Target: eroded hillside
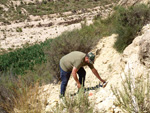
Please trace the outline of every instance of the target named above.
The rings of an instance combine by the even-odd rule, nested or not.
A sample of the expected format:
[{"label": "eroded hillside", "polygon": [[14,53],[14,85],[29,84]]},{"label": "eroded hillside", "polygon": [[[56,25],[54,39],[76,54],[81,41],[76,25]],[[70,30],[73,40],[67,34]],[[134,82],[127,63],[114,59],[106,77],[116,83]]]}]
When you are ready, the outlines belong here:
[{"label": "eroded hillside", "polygon": [[[120,89],[121,91],[122,87],[122,83],[127,75],[127,74],[131,74],[132,82],[134,82],[142,76],[147,80],[146,77],[149,72],[149,61],[146,59],[150,58],[149,55],[149,49],[145,46],[150,43],[149,40],[150,28],[150,24],[147,24],[143,29],[141,33],[143,33],[142,34],[135,38],[135,39],[131,45],[130,45],[125,49],[123,54],[119,54],[113,47],[117,35],[113,34],[112,36],[107,37],[103,37],[97,45],[92,51],[96,54],[96,59],[94,65],[96,69],[97,69],[103,79],[104,78],[108,82],[107,86],[104,88],[100,88],[96,90],[91,90],[87,92],[89,96],[88,98],[90,102],[90,105],[94,107],[94,111],[109,113],[123,113],[125,112],[120,109],[120,107],[116,105],[116,97],[113,93],[111,89],[112,86],[117,88],[118,90]],[[60,83],[58,84],[52,84],[46,85],[40,88],[40,95],[42,99],[41,98],[42,101],[47,100],[47,104],[43,107],[43,112],[52,112],[57,110],[56,106],[60,101],[59,97],[60,87]],[[88,67],[84,69],[86,69],[86,74],[87,72],[86,78],[85,87],[93,87],[99,84],[99,80],[95,77],[89,68]],[[73,93],[77,92],[77,86],[72,76],[68,84],[67,91],[68,92],[66,92],[68,96]],[[148,62],[143,64],[145,64],[144,66],[140,60],[142,52],[144,52],[145,48],[147,51],[145,54],[147,53],[148,58],[144,59],[142,57],[142,61]],[[141,41],[142,42],[145,41],[146,45],[145,44],[141,45]],[[64,109],[64,113],[68,112],[68,111]]]},{"label": "eroded hillside", "polygon": [[114,5],[115,1],[113,1],[107,0],[106,2],[96,1],[95,2],[91,1],[70,1],[68,2],[64,0],[64,1],[35,0],[29,1],[31,0],[21,0],[23,1],[17,0],[18,1],[14,0],[7,1],[9,0],[4,0],[0,2],[0,15],[1,13],[0,22],[0,43],[1,51],[7,50],[11,48],[12,49],[19,48],[26,44],[27,45],[45,41],[46,39],[53,38],[58,36],[63,32],[81,28],[81,23],[91,24],[94,17],[96,16],[100,16],[103,18],[110,14],[112,12],[112,8]]},{"label": "eroded hillside", "polygon": [[112,11],[112,4],[105,6],[101,6],[93,8],[94,9],[79,10],[74,13],[75,12],[67,12],[60,14],[54,14],[42,16],[43,17],[38,16],[34,16],[30,15],[30,21],[26,21],[17,23],[12,23],[9,25],[2,25],[1,23],[0,30],[1,28],[0,35],[0,39],[1,51],[10,48],[14,49],[17,48],[21,47],[25,44],[32,44],[36,43],[43,42],[47,39],[52,38],[59,36],[62,32],[66,31],[70,31],[74,29],[80,29],[82,24],[86,23],[88,25],[94,22],[92,22],[92,21],[95,16],[102,16],[103,18],[110,14]]},{"label": "eroded hillside", "polygon": [[[150,29],[150,25],[148,24],[143,27],[142,31],[138,33],[138,35],[133,41],[123,52],[124,53],[119,53],[115,50],[113,46],[117,38],[118,34],[112,34],[111,36],[103,37],[92,50],[96,55],[96,59],[94,65],[100,75],[103,79],[107,80],[108,84],[105,88],[101,88],[101,87],[96,90],[91,90],[87,92],[88,98],[90,103],[89,108],[91,105],[94,109],[94,113],[98,112],[107,113],[124,113],[120,108],[121,105],[116,105],[116,97],[112,91],[111,86],[115,87],[121,90],[123,89],[122,82],[125,78],[127,74],[131,74],[131,77],[134,83],[138,79],[144,76],[144,79],[147,80],[145,76],[149,74],[149,68],[150,62],[149,64],[150,54],[149,48],[150,42],[149,43]],[[105,18],[112,12],[112,7],[116,4],[110,4],[105,6],[100,6],[93,8],[89,8],[85,10],[68,11],[64,13],[52,14],[40,16],[36,16],[30,15],[28,20],[22,22],[18,21],[13,21],[12,23],[8,24],[1,23],[0,40],[1,51],[9,48],[13,48],[13,49],[22,47],[22,45],[27,44],[31,44],[38,43],[47,39],[52,38],[59,36],[62,32],[75,29],[80,29],[83,23],[88,25],[93,23],[93,19],[96,15]],[[36,88],[38,89],[34,88],[31,92],[27,93],[28,100],[24,100],[29,108],[34,113],[35,109],[39,108],[40,113],[52,113],[57,110],[57,106],[60,102],[59,96],[60,88],[60,82],[57,84],[52,83]],[[99,84],[99,80],[95,77],[89,68],[85,67],[87,73],[85,87],[91,87],[95,86]],[[67,96],[78,91],[76,84],[73,78],[71,76],[67,89],[67,93],[66,91]],[[15,113],[28,112],[24,107],[16,106],[14,109]],[[135,101],[133,103],[136,110],[138,110],[136,103],[138,101],[133,98],[130,99]],[[61,112],[67,113],[70,111],[65,107]],[[22,3],[17,1],[13,3],[16,5]],[[23,2],[30,3],[28,0],[24,0]],[[7,10],[7,8],[3,5],[0,6]],[[41,102],[41,106],[37,105]],[[126,1],[124,4],[128,5]],[[134,89],[131,90],[134,90],[136,89],[133,85]],[[33,99],[34,103],[31,103]],[[143,93],[146,95],[146,92]],[[133,2],[135,3],[139,1]],[[39,97],[36,96],[39,95]]]}]

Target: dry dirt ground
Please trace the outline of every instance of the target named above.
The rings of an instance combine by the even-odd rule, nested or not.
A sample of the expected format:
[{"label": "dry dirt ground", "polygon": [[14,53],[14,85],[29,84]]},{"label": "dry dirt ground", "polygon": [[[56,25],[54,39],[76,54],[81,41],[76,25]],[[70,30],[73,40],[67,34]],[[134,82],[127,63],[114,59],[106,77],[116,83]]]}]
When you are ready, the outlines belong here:
[{"label": "dry dirt ground", "polygon": [[[96,47],[93,50],[93,51],[96,55],[97,52],[96,59],[96,60],[94,64],[95,68],[97,69],[99,73],[102,78],[108,81],[108,83],[106,87],[104,88],[100,88],[96,90],[91,90],[87,93],[91,94],[89,96],[89,100],[94,107],[94,109],[99,111],[102,112],[106,112],[110,113],[114,111],[115,112],[122,111],[119,109],[114,105],[115,97],[112,92],[110,87],[117,84],[119,85],[121,83],[120,79],[121,73],[121,65],[118,65],[120,61],[121,56],[113,47],[113,45],[116,39],[116,35],[114,33],[112,36],[106,37],[100,40]],[[59,103],[60,84],[60,83],[56,85],[54,84],[44,85],[46,86],[41,87],[42,91],[42,95],[41,93],[42,98],[46,97],[48,104],[45,109],[47,111],[52,111],[52,109],[55,109],[55,106],[58,101]],[[86,71],[86,78],[85,87],[91,87],[95,86],[99,84],[99,81],[94,75],[88,67],[85,67]],[[77,91],[77,87],[73,78],[74,77],[71,77],[68,83],[67,89],[66,91],[66,95],[69,95],[76,92]]]},{"label": "dry dirt ground", "polygon": [[[66,12],[62,14],[56,14],[46,15],[42,17],[36,16],[30,16],[30,21],[27,21],[18,23],[12,22],[12,24],[8,25],[4,25],[0,22],[0,46],[1,50],[0,51],[6,50],[9,48],[19,48],[23,46],[25,44],[32,44],[42,42],[50,38],[54,38],[60,35],[65,31],[69,31],[75,29],[80,29],[82,24],[86,22],[87,26],[93,23],[93,18],[96,16],[100,16],[104,18],[106,18],[112,11],[111,7],[112,5],[113,4],[102,7],[96,7],[92,9],[88,9],[84,11],[80,10],[75,13],[71,12]],[[112,77],[114,78],[115,77],[117,82],[117,77],[119,76],[119,72],[114,67],[119,59],[120,55],[114,50],[112,46],[115,40],[116,35],[113,35],[109,37],[104,37],[93,50],[93,52],[97,54],[96,59],[94,66],[98,71],[103,79],[105,79],[109,81],[107,86],[105,89],[101,88],[95,91],[90,91],[88,92],[93,94],[92,95],[88,97],[92,104],[90,105],[95,105],[95,110],[108,111],[116,109],[117,111],[117,108],[112,107],[114,99],[111,92],[110,93],[110,88],[111,84],[115,81],[111,81]],[[48,104],[43,109],[43,113],[45,113],[45,111],[52,111],[53,108],[55,108],[56,103],[59,102],[60,83],[58,84],[51,84],[41,87],[42,92],[41,96],[44,100],[46,99]],[[86,87],[92,87],[98,84],[99,80],[94,76],[90,70],[86,67],[87,74],[86,77],[86,84],[85,82]],[[77,86],[76,88],[75,82],[71,76],[69,83],[68,84],[68,85],[66,94],[75,93],[77,90]],[[17,29],[21,29],[20,33],[19,31],[18,33]]]},{"label": "dry dirt ground", "polygon": [[32,44],[42,42],[46,40],[47,39],[54,38],[58,36],[63,32],[66,31],[70,31],[74,29],[80,29],[82,24],[86,22],[87,25],[93,23],[93,18],[96,16],[102,16],[104,19],[111,11],[112,13],[112,4],[109,5],[96,7],[92,9],[82,10],[80,10],[74,13],[75,12],[67,12],[60,14],[55,14],[45,15],[41,17],[39,16],[34,16],[30,15],[29,19],[23,22],[15,23],[17,22],[11,22],[11,24],[9,25],[2,25],[4,24],[0,23],[0,46],[1,50],[0,51],[5,50],[6,50],[9,48],[16,49],[14,48],[19,48],[26,44]]},{"label": "dry dirt ground", "polygon": [[[0,27],[1,31],[0,32],[0,46],[4,49],[22,47],[22,45],[27,43],[32,44],[37,42],[44,41],[48,38],[53,38],[60,35],[63,31],[77,29],[81,28],[81,22],[82,22],[86,21],[88,25],[92,23],[93,21],[94,16],[99,15],[106,17],[112,10],[109,5],[104,8],[105,7],[98,7],[91,9],[87,10],[86,12],[82,11],[79,11],[74,14],[73,12],[68,12],[61,14],[63,15],[57,14],[56,14],[40,17],[36,17],[30,16],[30,21],[26,21],[21,23],[12,23],[11,25],[3,26],[1,23]],[[113,47],[113,45],[116,39],[116,35],[114,34],[111,36],[102,38],[97,45],[92,51],[96,54],[96,59],[94,65],[97,70],[102,78],[107,80],[108,84],[105,88],[100,88],[96,90],[89,91],[88,93],[93,95],[89,95],[89,102],[90,100],[92,106],[94,106],[95,111],[97,110],[104,113],[119,113],[123,112],[114,104],[115,99],[116,99],[111,90],[111,86],[120,86],[121,83],[122,69],[123,71],[121,61],[122,55],[117,52]],[[41,92],[40,97],[41,95],[41,101],[42,101],[46,99],[47,100],[47,104],[43,109],[43,113],[47,112],[52,112],[53,109],[55,109],[55,105],[59,102],[60,82],[59,84],[49,84],[41,87]],[[87,73],[86,78],[85,87],[92,87],[98,84],[99,80],[92,74],[91,70],[87,67],[85,67]],[[68,95],[73,93],[77,91],[77,87],[73,78],[71,77],[67,87],[66,94]],[[18,28],[22,28],[22,32],[16,32],[17,27]],[[108,10],[103,10],[106,9]]]}]

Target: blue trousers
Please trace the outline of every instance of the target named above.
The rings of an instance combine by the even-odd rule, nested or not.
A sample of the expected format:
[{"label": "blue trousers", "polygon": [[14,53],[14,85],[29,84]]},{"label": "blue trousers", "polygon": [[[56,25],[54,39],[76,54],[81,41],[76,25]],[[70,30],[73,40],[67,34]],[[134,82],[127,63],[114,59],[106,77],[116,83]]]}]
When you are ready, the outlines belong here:
[{"label": "blue trousers", "polygon": [[[61,88],[60,93],[63,97],[65,94],[66,86],[67,86],[69,78],[70,78],[71,72],[67,72],[63,71],[61,67],[60,68],[60,77],[62,82],[61,83]],[[77,73],[78,73],[80,85],[81,83],[84,87],[84,84],[85,80],[86,72],[82,66],[78,71]]]}]

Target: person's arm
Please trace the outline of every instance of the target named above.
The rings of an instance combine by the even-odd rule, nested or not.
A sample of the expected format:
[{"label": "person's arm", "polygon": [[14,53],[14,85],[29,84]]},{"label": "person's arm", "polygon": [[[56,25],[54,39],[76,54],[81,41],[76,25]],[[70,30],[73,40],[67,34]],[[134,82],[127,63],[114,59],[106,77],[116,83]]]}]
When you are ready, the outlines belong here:
[{"label": "person's arm", "polygon": [[77,73],[78,69],[75,67],[73,67],[72,72],[73,77],[77,84],[77,86],[80,90],[81,86],[81,85],[77,77]]},{"label": "person's arm", "polygon": [[91,69],[94,74],[98,79],[104,83],[105,83],[105,80],[102,79],[99,74],[95,68],[93,68]]}]

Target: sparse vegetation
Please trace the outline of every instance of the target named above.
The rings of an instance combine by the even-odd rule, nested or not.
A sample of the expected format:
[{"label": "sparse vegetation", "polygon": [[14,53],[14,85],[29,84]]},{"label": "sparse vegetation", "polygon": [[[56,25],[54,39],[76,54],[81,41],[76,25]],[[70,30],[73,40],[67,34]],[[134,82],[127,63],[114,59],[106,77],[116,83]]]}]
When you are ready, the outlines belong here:
[{"label": "sparse vegetation", "polygon": [[3,12],[3,9],[4,8],[0,7],[0,16]]},{"label": "sparse vegetation", "polygon": [[84,1],[71,0],[67,1],[69,0],[54,1],[56,2],[44,0],[43,2],[39,3],[37,1],[37,3],[33,5],[34,4],[28,4],[30,5],[26,7],[27,11],[31,14],[36,15],[41,15],[55,13],[59,13],[69,11],[74,11],[79,10],[85,8],[83,9],[90,8],[95,7],[95,6],[108,4],[114,2],[115,2],[115,0],[111,1],[109,0],[103,1],[99,0],[95,1],[91,0],[82,0]]},{"label": "sparse vegetation", "polygon": [[150,7],[146,5],[142,4],[138,5],[137,5],[125,8],[121,6],[115,7],[115,12],[110,16],[106,19],[102,20],[97,17],[95,19],[98,23],[102,23],[100,27],[99,25],[100,31],[100,32],[104,34],[104,36],[109,34],[114,33],[118,34],[117,40],[116,41],[114,45],[114,47],[118,52],[122,53],[125,48],[130,44],[131,44],[134,39],[138,34],[143,26],[150,21]]},{"label": "sparse vegetation", "polygon": [[49,66],[51,71],[52,75],[56,75],[55,76],[58,80],[60,79],[59,74],[59,61],[61,57],[72,51],[81,51],[87,53],[91,50],[102,37],[102,36],[110,34],[112,30],[111,27],[108,29],[105,28],[107,27],[102,25],[104,25],[104,21],[103,23],[98,21],[96,21],[93,25],[87,26],[83,25],[81,30],[75,30],[71,32],[67,32],[62,34],[62,35],[58,37],[54,40],[52,42],[50,49],[44,51],[47,53],[48,57],[48,61],[49,61],[51,65]]},{"label": "sparse vegetation", "polygon": [[124,111],[130,113],[138,113],[136,112],[141,113],[149,113],[150,111],[150,80],[149,82],[150,78],[148,75],[146,79],[143,78],[145,77],[140,78],[139,80],[134,78],[134,75],[128,74],[130,75],[125,75],[125,79],[122,83],[122,90],[117,89],[119,88],[113,87],[112,90],[117,99],[116,105],[121,107],[120,108]]},{"label": "sparse vegetation", "polygon": [[4,54],[0,56],[0,62],[1,60],[0,66],[2,71],[6,71],[10,69],[12,69],[14,73],[19,74],[24,74],[25,70],[29,70],[27,69],[33,70],[33,66],[37,64],[41,64],[43,62],[49,61],[50,65],[49,67],[52,75],[55,75],[56,78],[59,79],[59,61],[62,56],[74,50],[78,50],[82,51],[86,53],[92,49],[100,38],[104,36],[109,35],[112,33],[113,29],[112,27],[107,28],[107,25],[110,25],[109,21],[101,21],[101,19],[97,19],[93,25],[87,26],[83,24],[81,30],[76,30],[69,32],[67,32],[63,34],[55,39],[50,39],[44,42],[45,43],[38,44],[28,47],[29,46],[22,48],[24,49],[18,49],[8,53]]},{"label": "sparse vegetation", "polygon": [[0,2],[1,4],[5,4],[9,1],[7,0],[1,0]]},{"label": "sparse vegetation", "polygon": [[119,35],[116,42],[114,46],[115,47],[117,51],[122,52],[123,52],[123,51],[128,45],[132,43],[133,40],[136,36],[139,31],[140,33],[141,28],[147,23],[150,21],[150,7],[146,5],[142,4],[140,5],[136,5],[128,8],[118,7],[117,6],[116,11],[112,17],[112,22],[113,20],[115,32]]},{"label": "sparse vegetation", "polygon": [[22,28],[18,27],[16,28],[16,32],[22,32]]},{"label": "sparse vegetation", "polygon": [[[104,20],[97,16],[93,25],[88,26],[82,25],[82,29],[64,33],[60,36],[52,40],[48,40],[43,43],[34,45],[29,47],[25,47],[21,49],[14,50],[11,52],[4,54],[0,56],[0,83],[1,87],[0,91],[6,91],[4,92],[11,95],[7,95],[11,100],[6,100],[7,98],[0,94],[0,105],[5,102],[1,107],[7,111],[13,110],[14,105],[22,110],[30,110],[35,108],[41,108],[41,103],[39,103],[38,107],[27,104],[28,103],[26,99],[28,98],[27,92],[30,91],[28,86],[32,86],[32,91],[35,83],[39,82],[39,86],[44,83],[50,83],[54,76],[59,81],[59,61],[62,56],[72,51],[77,50],[82,51],[86,53],[90,51],[103,36],[107,36],[113,33],[119,34],[116,42],[114,46],[119,52],[122,52],[126,46],[130,44],[142,27],[145,24],[149,21],[150,17],[150,10],[148,6],[142,5],[138,5],[126,9],[122,7],[117,7],[115,13],[110,17]],[[3,15],[0,20],[9,23],[10,20],[17,20],[22,21],[28,17],[22,13],[21,8],[23,8],[27,10],[29,14],[38,15],[42,15],[61,12],[68,11],[70,10],[74,12],[79,9],[94,7],[102,3],[108,2],[108,3],[113,1],[98,1],[88,0],[80,1],[72,0],[68,1],[64,0],[57,2],[48,1],[44,0],[43,2],[39,3],[40,2],[32,3],[26,5],[23,3],[19,6],[17,6],[17,10],[14,9],[14,7],[10,7],[8,11],[1,14],[4,9],[0,8],[0,14]],[[150,98],[150,93],[138,93],[141,92],[145,92],[144,87],[150,88],[149,83],[145,84],[144,85],[142,81],[138,82],[141,84],[135,84],[139,87],[132,92],[131,91],[132,82],[130,78],[126,78],[127,84],[125,83],[123,87],[125,92],[123,92],[113,89],[114,94],[116,95],[119,103],[118,104],[122,106],[123,109],[129,112],[135,111],[134,106],[132,101],[132,97],[135,97],[138,101],[136,105],[138,105],[138,109],[150,112],[148,108],[150,107],[148,103]],[[66,98],[67,112],[75,112],[75,108],[79,108],[77,112],[87,112],[92,113],[93,108],[89,106],[89,102],[87,96],[83,96],[82,94],[78,97],[73,99],[69,97]],[[65,106],[59,105],[57,110],[62,110]],[[22,32],[22,28],[17,28],[16,31],[18,32]],[[7,0],[2,0],[1,4],[6,4]],[[111,71],[111,66],[108,66],[109,70]],[[36,113],[41,112],[37,109]],[[19,84],[21,80],[21,85],[17,84],[17,81]],[[18,89],[13,91],[12,89]],[[1,101],[1,98],[5,99]],[[9,107],[11,109],[5,109]],[[15,98],[18,96],[20,98]],[[7,19],[2,18],[6,17]],[[56,113],[59,111],[55,111]]]},{"label": "sparse vegetation", "polygon": [[65,113],[70,113],[74,112],[79,113],[93,113],[93,110],[94,108],[90,103],[88,99],[88,96],[85,92],[84,94],[84,90],[82,89],[80,90],[78,95],[74,97],[67,96],[61,100],[64,101],[59,103],[58,103],[55,109],[54,108],[54,113],[59,113],[63,111]]},{"label": "sparse vegetation", "polygon": [[[45,83],[49,83],[52,79],[53,81],[53,77],[57,78],[59,81],[59,58],[63,55],[73,50],[79,50],[84,52],[88,52],[97,42],[101,37],[112,32],[109,32],[109,30],[112,31],[111,28],[108,30],[104,25],[105,22],[96,21],[93,25],[89,26],[82,25],[82,30],[75,30],[71,32],[67,32],[63,34],[55,39],[51,40],[51,39],[46,41],[43,43],[34,45],[34,46],[24,48],[13,51],[9,53],[4,54],[0,56],[0,61],[1,71],[5,72],[9,70],[11,70],[11,76],[10,74],[6,77],[7,76],[3,76],[0,80],[1,83],[6,83],[4,88],[9,88],[15,83],[10,80],[15,80],[16,82],[18,78],[18,74],[22,74],[21,79],[26,86],[34,85],[37,81],[40,81],[40,84]],[[14,77],[15,77],[15,79],[7,79]],[[49,61],[44,63],[44,61],[48,61],[47,60]],[[55,76],[53,75],[58,74]],[[103,33],[100,32],[103,31]],[[6,78],[6,79],[3,78],[7,77]]]},{"label": "sparse vegetation", "polygon": [[15,112],[28,113],[41,113],[43,111],[43,107],[46,106],[47,101],[47,97],[46,94],[43,100],[43,103],[40,99],[40,94],[41,96],[40,92],[39,85],[37,82],[34,86],[30,87],[29,86],[25,87],[19,86],[20,89],[19,94],[17,91],[17,97],[18,97],[20,98],[15,98],[14,107],[15,109],[10,112],[12,112],[17,113]]},{"label": "sparse vegetation", "polygon": [[[5,4],[3,5],[9,8],[9,10],[8,11],[4,11],[2,12],[3,16],[0,17],[0,21],[1,21],[7,24],[10,20],[11,21],[17,20],[22,21],[28,18],[28,15],[29,14],[31,15],[38,15],[43,16],[41,15],[46,15],[54,13],[60,13],[68,11],[71,11],[76,12],[77,10],[81,10],[89,8],[92,8],[101,5],[101,6],[112,3],[117,2],[117,0],[84,0],[80,1],[76,0],[61,0],[55,1],[43,0],[42,2],[36,1],[38,2],[26,4],[21,1],[20,0],[21,4],[19,6],[15,6],[14,8],[14,4],[11,2],[10,1],[9,6],[7,5],[9,1],[7,0],[1,0],[0,3],[1,4]],[[27,12],[28,14],[25,15],[22,11],[22,9],[25,9]],[[1,13],[1,8],[0,11]]]},{"label": "sparse vegetation", "polygon": [[[44,102],[39,101],[40,96],[39,89],[39,83],[29,84],[31,85],[24,83],[27,81],[24,81],[21,77],[15,78],[17,77],[12,76],[12,78],[7,78],[3,76],[11,77],[9,76],[7,72],[7,74],[1,75],[0,78],[1,82],[0,83],[0,101],[0,111],[2,110],[8,113],[14,113],[18,112],[25,113],[41,113],[42,109],[43,111],[43,106],[46,105],[46,96]],[[5,79],[3,82],[2,79],[3,78]],[[7,80],[8,83],[6,83],[6,80]]]}]

